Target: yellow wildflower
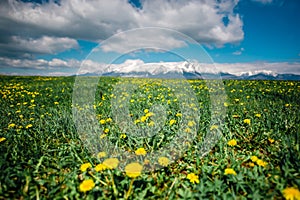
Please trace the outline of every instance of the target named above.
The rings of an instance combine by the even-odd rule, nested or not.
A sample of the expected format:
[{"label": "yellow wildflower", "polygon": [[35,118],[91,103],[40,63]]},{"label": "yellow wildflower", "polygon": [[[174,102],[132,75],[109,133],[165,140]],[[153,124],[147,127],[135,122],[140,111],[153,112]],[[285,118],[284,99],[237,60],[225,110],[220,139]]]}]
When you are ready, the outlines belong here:
[{"label": "yellow wildflower", "polygon": [[84,172],[89,168],[93,166],[89,163],[85,163],[81,165],[80,168],[81,171]]},{"label": "yellow wildflower", "polygon": [[118,166],[119,162],[120,161],[116,158],[109,158],[105,160],[104,159],[103,164],[109,169],[114,169]]},{"label": "yellow wildflower", "polygon": [[228,103],[226,102],[224,102],[224,106],[227,107],[228,107]]},{"label": "yellow wildflower", "polygon": [[148,124],[148,126],[154,126],[155,125],[154,121],[150,121]]},{"label": "yellow wildflower", "polygon": [[231,117],[235,118],[239,118],[239,115],[236,115],[236,114]]},{"label": "yellow wildflower", "polygon": [[80,184],[79,189],[81,192],[86,192],[92,190],[95,186],[95,184],[93,180],[92,179],[88,179],[86,180],[85,180]]},{"label": "yellow wildflower", "polygon": [[8,125],[8,128],[12,128],[16,126],[16,124],[12,123]]},{"label": "yellow wildflower", "polygon": [[103,152],[99,152],[97,156],[100,158],[106,157],[107,153],[106,155],[106,152],[102,151]]},{"label": "yellow wildflower", "polygon": [[109,131],[109,129],[107,127],[106,130],[105,128],[103,132],[107,134]]},{"label": "yellow wildflower", "polygon": [[260,116],[261,118],[261,114],[258,113],[254,115],[259,118]]},{"label": "yellow wildflower", "polygon": [[251,121],[250,119],[244,119],[244,123],[250,125]]},{"label": "yellow wildflower", "polygon": [[286,198],[284,199],[291,200],[300,200],[300,191],[296,188],[290,187],[285,188],[282,192],[284,194],[282,195]]},{"label": "yellow wildflower", "polygon": [[167,166],[170,162],[170,160],[166,157],[159,157],[158,161],[160,165],[165,166]]},{"label": "yellow wildflower", "polygon": [[191,183],[196,183],[194,182],[199,183],[199,179],[198,175],[193,174],[195,173],[191,173],[187,175],[187,180],[188,178]]},{"label": "yellow wildflower", "polygon": [[142,148],[138,148],[135,152],[136,155],[146,155],[146,153],[147,153],[145,149],[141,147]]},{"label": "yellow wildflower", "polygon": [[253,161],[251,162],[255,162],[259,159],[258,158],[257,156],[252,156],[249,158]]},{"label": "yellow wildflower", "polygon": [[210,130],[218,129],[218,125],[212,125],[210,128]]},{"label": "yellow wildflower", "polygon": [[236,175],[236,173],[234,169],[230,168],[226,168],[224,172],[225,175],[228,175],[233,174],[231,175]]},{"label": "yellow wildflower", "polygon": [[237,141],[234,139],[230,139],[232,140],[229,140],[227,144],[230,146],[236,146],[237,145]]},{"label": "yellow wildflower", "polygon": [[169,123],[170,127],[171,126],[176,123],[176,120],[175,119],[171,119]]},{"label": "yellow wildflower", "polygon": [[107,123],[112,122],[112,119],[111,118],[107,118],[106,121]]},{"label": "yellow wildflower", "polygon": [[102,139],[106,137],[108,135],[106,134],[101,134],[100,137],[100,139]]},{"label": "yellow wildflower", "polygon": [[28,124],[25,128],[27,129],[32,127],[33,125],[32,124]]},{"label": "yellow wildflower", "polygon": [[60,103],[58,102],[54,102],[55,105],[58,105]]},{"label": "yellow wildflower", "polygon": [[252,162],[250,162],[249,165],[250,167],[254,167],[256,165]]},{"label": "yellow wildflower", "polygon": [[190,128],[186,128],[184,131],[184,132],[189,133],[191,132],[191,129]]},{"label": "yellow wildflower", "polygon": [[275,140],[271,138],[268,138],[268,140],[271,144],[274,143]]},{"label": "yellow wildflower", "polygon": [[106,170],[108,168],[103,164],[101,163],[95,166],[95,171],[97,171],[97,172]]},{"label": "yellow wildflower", "polygon": [[0,142],[2,142],[6,140],[6,138],[5,137],[1,137],[0,140]]},{"label": "yellow wildflower", "polygon": [[132,162],[134,163],[131,163],[125,166],[125,171],[127,176],[131,178],[135,178],[141,175],[141,174],[143,167],[142,165],[136,162]]},{"label": "yellow wildflower", "polygon": [[122,139],[125,139],[127,137],[126,134],[125,135],[124,133],[120,135],[121,140]]},{"label": "yellow wildflower", "polygon": [[154,113],[153,112],[149,112],[144,116],[149,117],[150,117],[154,115]]},{"label": "yellow wildflower", "polygon": [[106,123],[106,120],[102,119],[100,120],[100,124],[102,124],[102,125]]},{"label": "yellow wildflower", "polygon": [[148,109],[144,109],[144,113],[146,114],[150,111]]},{"label": "yellow wildflower", "polygon": [[142,116],[141,118],[141,122],[145,122],[147,119],[147,117],[146,116]]},{"label": "yellow wildflower", "polygon": [[195,122],[193,121],[189,121],[188,124],[189,127],[191,127],[195,125]]},{"label": "yellow wildflower", "polygon": [[182,114],[181,113],[177,113],[176,116],[177,117],[182,117]]},{"label": "yellow wildflower", "polygon": [[264,161],[260,159],[259,159],[256,161],[257,165],[264,167],[267,165],[267,162]]}]

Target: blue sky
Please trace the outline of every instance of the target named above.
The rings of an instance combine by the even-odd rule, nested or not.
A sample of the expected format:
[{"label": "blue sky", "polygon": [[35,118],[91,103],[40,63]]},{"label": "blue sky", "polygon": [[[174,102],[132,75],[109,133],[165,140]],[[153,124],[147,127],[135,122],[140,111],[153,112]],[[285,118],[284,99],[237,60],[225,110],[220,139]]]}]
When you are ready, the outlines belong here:
[{"label": "blue sky", "polygon": [[[259,0],[187,1],[135,0],[129,2],[118,0],[112,2],[99,0],[91,2],[82,0],[74,1],[65,0],[57,1],[27,1],[1,1],[0,6],[0,30],[3,34],[0,38],[0,73],[9,74],[38,74],[61,75],[74,73],[82,61],[100,55],[106,59],[100,60],[109,62],[111,58],[119,58],[115,63],[121,63],[129,59],[140,59],[146,62],[177,62],[185,59],[171,52],[177,52],[189,50],[192,58],[200,51],[191,43],[182,43],[181,38],[177,38],[165,31],[157,32],[155,36],[136,32],[126,37],[126,41],[120,37],[108,44],[103,41],[117,33],[143,27],[160,27],[180,32],[203,46],[213,62],[223,64],[225,71],[234,66],[241,71],[254,70],[271,70],[281,73],[280,68],[290,68],[286,72],[300,74],[300,39],[299,13],[300,1],[294,0]],[[155,51],[140,51],[133,54],[124,50],[134,48],[130,43],[139,42],[159,48],[168,50],[167,52]],[[100,51],[91,52],[97,45]],[[260,68],[256,63],[263,63]]]}]

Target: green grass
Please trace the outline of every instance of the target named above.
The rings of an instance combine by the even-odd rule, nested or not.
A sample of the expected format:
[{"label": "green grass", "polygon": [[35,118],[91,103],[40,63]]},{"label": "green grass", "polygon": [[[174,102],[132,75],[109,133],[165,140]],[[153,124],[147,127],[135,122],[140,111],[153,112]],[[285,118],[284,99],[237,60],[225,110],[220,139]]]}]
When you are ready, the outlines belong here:
[{"label": "green grass", "polygon": [[[200,157],[197,149],[211,129],[211,115],[214,111],[210,97],[211,92],[205,81],[193,80],[189,81],[196,100],[188,99],[189,109],[195,109],[195,112],[187,112],[190,116],[181,115],[181,102],[174,91],[160,79],[122,79],[103,77],[99,80],[93,105],[72,105],[75,77],[26,77],[0,76],[0,104],[1,108],[0,137],[6,139],[0,142],[0,199],[105,199],[109,198],[118,199],[126,198],[135,199],[284,199],[282,190],[289,187],[300,188],[300,155],[299,151],[300,109],[300,81],[245,81],[227,80],[223,81],[227,99],[217,99],[218,104],[223,106],[225,126],[213,128],[212,132],[222,129],[222,135],[206,156]],[[196,117],[198,126],[196,135],[182,148],[177,148],[176,138],[178,133],[190,128],[192,133],[195,129],[187,124]],[[125,165],[133,161],[141,163],[144,168],[140,176],[134,179],[128,177],[124,171]],[[120,160],[118,168],[96,172],[94,167],[109,157],[116,157]],[[158,163],[159,156],[165,156],[172,160],[171,155],[164,154],[169,145],[181,155],[165,168]],[[85,192],[80,191],[79,186],[86,179],[92,179],[96,184],[92,190]],[[85,117],[84,122],[74,123],[73,108]],[[148,137],[140,137],[125,131],[131,130],[128,121],[135,125],[137,134],[145,133]],[[84,89],[79,93],[83,98],[78,100],[85,100],[89,88],[88,84],[79,86]],[[133,151],[142,146],[147,151],[147,155],[136,156]],[[193,173],[198,175],[199,183],[190,182],[187,175]],[[87,127],[78,124],[85,123],[97,121],[97,127]],[[99,151],[106,151],[108,157],[100,158],[94,156]],[[80,166],[85,163],[91,163],[91,167],[82,173]],[[95,140],[89,139],[96,136],[91,133],[94,129],[98,131],[107,129],[107,133],[99,132]],[[265,166],[260,166],[258,162],[252,162],[251,156],[257,156]],[[233,168],[237,175],[229,175],[224,173],[227,168]],[[226,143],[233,138],[238,144],[232,147]],[[155,114],[141,120],[146,114],[145,109]],[[179,87],[178,81],[169,80],[174,88]],[[150,157],[149,161],[144,161],[152,152],[159,155]],[[118,84],[129,87],[117,90]],[[95,116],[90,115],[89,110],[91,106]],[[250,119],[250,124],[245,123],[244,119]],[[170,124],[170,120],[175,120],[174,124]],[[98,79],[90,76],[89,80]],[[158,130],[157,135],[150,135]],[[178,141],[186,141],[180,137]]]}]

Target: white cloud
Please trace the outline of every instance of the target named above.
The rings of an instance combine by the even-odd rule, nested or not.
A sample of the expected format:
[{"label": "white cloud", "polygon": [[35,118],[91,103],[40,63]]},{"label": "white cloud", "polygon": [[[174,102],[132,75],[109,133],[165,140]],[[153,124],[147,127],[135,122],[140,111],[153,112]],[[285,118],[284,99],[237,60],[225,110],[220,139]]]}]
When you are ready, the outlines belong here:
[{"label": "white cloud", "polygon": [[[233,10],[239,0],[203,0],[199,1],[193,0],[183,1],[143,0],[141,9],[134,8],[128,1],[120,0],[109,1],[103,0],[95,0],[91,1],[81,0],[66,0],[60,2],[60,5],[53,2],[35,5],[31,3],[25,3],[21,1],[2,1],[0,4],[0,29],[1,33],[0,40],[1,49],[5,49],[7,54],[15,52],[10,48],[15,45],[30,51],[25,47],[32,44],[33,49],[40,53],[51,53],[75,47],[74,39],[84,39],[96,41],[101,41],[116,33],[134,28],[151,27],[160,27],[174,29],[188,35],[197,41],[203,44],[220,46],[226,43],[233,43],[241,41],[245,37],[242,29],[243,23],[239,15],[234,13]],[[53,46],[48,50],[44,48],[43,43],[48,38],[70,38],[59,46]],[[167,48],[178,47],[178,41],[162,38],[161,44],[166,44]],[[147,40],[152,40],[156,39],[156,35],[147,35]],[[145,39],[144,35],[137,35],[134,37],[138,40]],[[228,18],[229,22],[225,25],[222,18]],[[35,44],[34,41],[40,42],[41,44]],[[121,43],[123,46],[127,41]],[[117,48],[107,48],[112,50]]]},{"label": "white cloud", "polygon": [[234,55],[241,55],[245,49],[244,48],[240,48],[240,49],[232,53]]},{"label": "white cloud", "polygon": [[273,2],[275,0],[252,0],[252,1],[264,4],[269,4]]}]

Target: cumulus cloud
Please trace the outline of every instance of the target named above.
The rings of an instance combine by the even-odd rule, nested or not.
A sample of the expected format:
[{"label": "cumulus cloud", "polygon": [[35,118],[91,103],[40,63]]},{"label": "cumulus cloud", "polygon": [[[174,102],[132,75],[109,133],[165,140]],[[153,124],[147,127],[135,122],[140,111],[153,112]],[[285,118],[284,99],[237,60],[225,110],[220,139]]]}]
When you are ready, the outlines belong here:
[{"label": "cumulus cloud", "polygon": [[[50,53],[62,51],[71,48],[76,48],[77,45],[74,40],[82,39],[101,42],[114,34],[134,28],[151,27],[160,27],[174,29],[183,33],[191,37],[202,44],[221,46],[226,43],[235,43],[240,41],[245,37],[242,29],[243,23],[240,16],[232,11],[239,0],[203,0],[199,1],[193,0],[182,1],[172,0],[168,1],[158,0],[145,0],[141,1],[141,8],[136,8],[126,1],[122,0],[107,1],[105,0],[95,0],[91,1],[81,0],[66,0],[62,1],[58,4],[53,1],[41,4],[25,3],[21,1],[7,0],[0,3],[0,45],[6,54],[24,55],[25,50],[33,53]],[[161,43],[167,45],[167,48],[176,47],[183,44],[173,39],[165,40],[167,38],[161,38]],[[51,38],[54,40],[62,40],[61,45],[55,45],[51,42]],[[134,37],[141,40],[145,39],[145,35],[135,35]],[[156,35],[146,35],[148,40],[155,39]],[[119,48],[106,47],[106,51],[112,51]],[[50,42],[50,49],[45,49],[43,45]],[[127,39],[122,45],[126,44],[130,46]],[[224,18],[228,19],[228,23],[224,23]],[[27,47],[29,46],[33,47],[32,52]]]}]

